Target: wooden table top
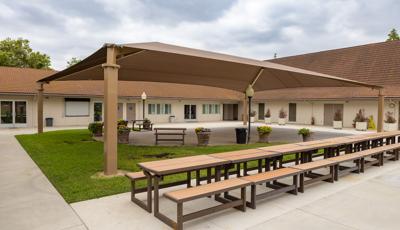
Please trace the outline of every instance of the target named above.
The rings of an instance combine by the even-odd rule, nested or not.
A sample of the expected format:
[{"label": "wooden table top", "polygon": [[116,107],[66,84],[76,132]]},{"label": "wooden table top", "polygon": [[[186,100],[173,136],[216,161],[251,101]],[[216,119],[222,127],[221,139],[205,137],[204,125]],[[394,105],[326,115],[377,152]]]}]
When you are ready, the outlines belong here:
[{"label": "wooden table top", "polygon": [[244,162],[252,160],[262,159],[281,155],[282,154],[274,151],[266,151],[258,149],[246,149],[248,150],[243,150],[227,152],[212,154],[208,155],[214,157],[231,161],[233,163],[237,163]]},{"label": "wooden table top", "polygon": [[275,152],[283,154],[288,154],[302,152],[310,151],[320,149],[331,147],[339,146],[340,144],[341,143],[335,141],[331,141],[327,139],[323,140],[319,140],[310,142],[305,142],[288,144],[272,146],[265,147],[259,148],[257,148],[261,150]]},{"label": "wooden table top", "polygon": [[230,161],[214,157],[207,155],[198,155],[196,156],[184,157],[165,160],[154,161],[138,163],[139,167],[146,171],[153,173],[157,175],[164,175],[183,172],[211,167],[219,166],[230,163]]}]

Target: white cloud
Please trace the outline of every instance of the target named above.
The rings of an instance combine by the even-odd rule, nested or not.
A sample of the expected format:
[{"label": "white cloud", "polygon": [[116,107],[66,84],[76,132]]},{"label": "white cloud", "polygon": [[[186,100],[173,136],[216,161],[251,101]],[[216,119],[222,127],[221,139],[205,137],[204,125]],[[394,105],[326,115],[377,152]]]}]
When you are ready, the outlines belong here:
[{"label": "white cloud", "polygon": [[400,2],[395,0],[375,1],[352,0],[346,1],[337,0],[325,1],[312,0],[306,1],[282,0],[271,1],[241,0],[234,2],[228,1],[195,1],[183,2],[174,0],[166,1],[129,0],[116,1],[98,0],[90,2],[86,1],[50,1],[20,2],[0,0],[0,23],[2,27],[0,31],[0,39],[7,37],[23,37],[29,39],[33,48],[46,53],[52,57],[53,67],[57,69],[63,69],[68,59],[74,56],[82,58],[93,52],[106,42],[122,43],[135,42],[157,41],[227,53],[261,59],[270,59],[276,51],[279,57],[301,53],[381,41],[385,40],[387,32],[394,27],[400,28],[398,17]]}]

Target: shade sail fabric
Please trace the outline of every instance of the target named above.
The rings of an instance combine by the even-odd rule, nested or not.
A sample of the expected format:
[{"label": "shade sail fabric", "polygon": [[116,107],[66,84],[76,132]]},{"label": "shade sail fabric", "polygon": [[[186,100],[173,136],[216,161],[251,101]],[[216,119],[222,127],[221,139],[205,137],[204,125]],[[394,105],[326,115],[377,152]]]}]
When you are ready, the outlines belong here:
[{"label": "shade sail fabric", "polygon": [[[373,88],[380,88],[379,86],[363,83],[306,70],[273,63],[212,52],[155,42],[148,43],[137,43],[118,45],[119,53],[116,64],[120,65],[119,76],[119,81],[131,81],[164,82],[211,86],[235,90],[243,92],[249,84],[255,82],[253,86],[255,91],[304,87],[342,87],[361,86]],[[38,81],[41,82],[77,80],[103,80],[103,69],[101,65],[106,62],[107,44],[86,59],[71,67]],[[257,77],[261,70],[261,74]]]}]

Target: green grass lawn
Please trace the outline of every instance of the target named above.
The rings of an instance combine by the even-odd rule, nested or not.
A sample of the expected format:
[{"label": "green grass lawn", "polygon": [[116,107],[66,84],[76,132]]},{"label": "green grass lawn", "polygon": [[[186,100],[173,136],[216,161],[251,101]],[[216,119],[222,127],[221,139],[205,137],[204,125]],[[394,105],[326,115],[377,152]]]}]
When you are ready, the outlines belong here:
[{"label": "green grass lawn", "polygon": [[[90,199],[129,191],[130,187],[130,183],[125,177],[103,178],[93,178],[93,175],[103,170],[103,143],[92,140],[89,131],[85,130],[64,130],[58,131],[46,132],[42,134],[19,135],[15,136],[24,148],[68,203]],[[157,160],[159,159],[146,156],[163,153],[170,153],[172,157],[180,157],[194,155],[229,151],[252,148],[271,145],[278,143],[266,144],[258,143],[247,145],[232,145],[201,147],[194,146],[172,147],[150,146],[142,146],[118,145],[118,168],[123,170],[132,171],[139,171],[137,163],[145,161]],[[183,179],[185,175],[168,176],[165,181]]]}]

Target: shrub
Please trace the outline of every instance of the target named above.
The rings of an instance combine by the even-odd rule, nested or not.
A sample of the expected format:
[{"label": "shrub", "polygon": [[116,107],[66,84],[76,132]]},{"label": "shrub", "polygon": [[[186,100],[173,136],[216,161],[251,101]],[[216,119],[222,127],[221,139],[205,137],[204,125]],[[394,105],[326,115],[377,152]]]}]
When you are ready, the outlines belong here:
[{"label": "shrub", "polygon": [[252,111],[250,114],[250,117],[255,117],[256,115],[256,111]]},{"label": "shrub", "polygon": [[370,129],[375,130],[376,128],[376,126],[372,115],[371,115],[368,120],[368,129]]},{"label": "shrub", "polygon": [[337,121],[342,121],[342,111],[340,110],[336,110],[334,115],[334,119],[332,120]]},{"label": "shrub", "polygon": [[287,117],[287,113],[286,112],[282,107],[279,112],[279,118],[286,118]]},{"label": "shrub", "polygon": [[119,125],[117,126],[125,126],[125,127],[128,125],[128,121],[121,119],[119,119],[117,124]]},{"label": "shrub", "polygon": [[93,134],[102,132],[103,124],[102,122],[93,122],[95,123],[90,123],[88,126],[88,130]]},{"label": "shrub", "polygon": [[386,116],[385,122],[388,123],[396,123],[396,120],[394,116],[393,112],[388,112],[384,115]]},{"label": "shrub", "polygon": [[272,128],[269,126],[258,126],[257,129],[258,133],[261,134],[268,134],[272,132]]},{"label": "shrub", "polygon": [[298,130],[298,135],[306,136],[310,136],[312,134],[311,130],[306,128],[303,128]]},{"label": "shrub", "polygon": [[311,125],[315,125],[315,117],[313,115],[311,118]]},{"label": "shrub", "polygon": [[271,116],[271,114],[270,109],[268,109],[265,115],[265,117],[270,118]]},{"label": "shrub", "polygon": [[356,115],[353,121],[354,122],[367,122],[368,120],[369,119],[365,116],[365,112],[364,109],[360,109],[358,113]]},{"label": "shrub", "polygon": [[197,134],[203,132],[211,132],[211,130],[206,128],[201,127],[197,127],[196,129],[195,127],[195,133]]},{"label": "shrub", "polygon": [[125,125],[118,125],[117,130],[118,128],[118,133],[122,133],[126,131],[128,131],[132,130]]}]

